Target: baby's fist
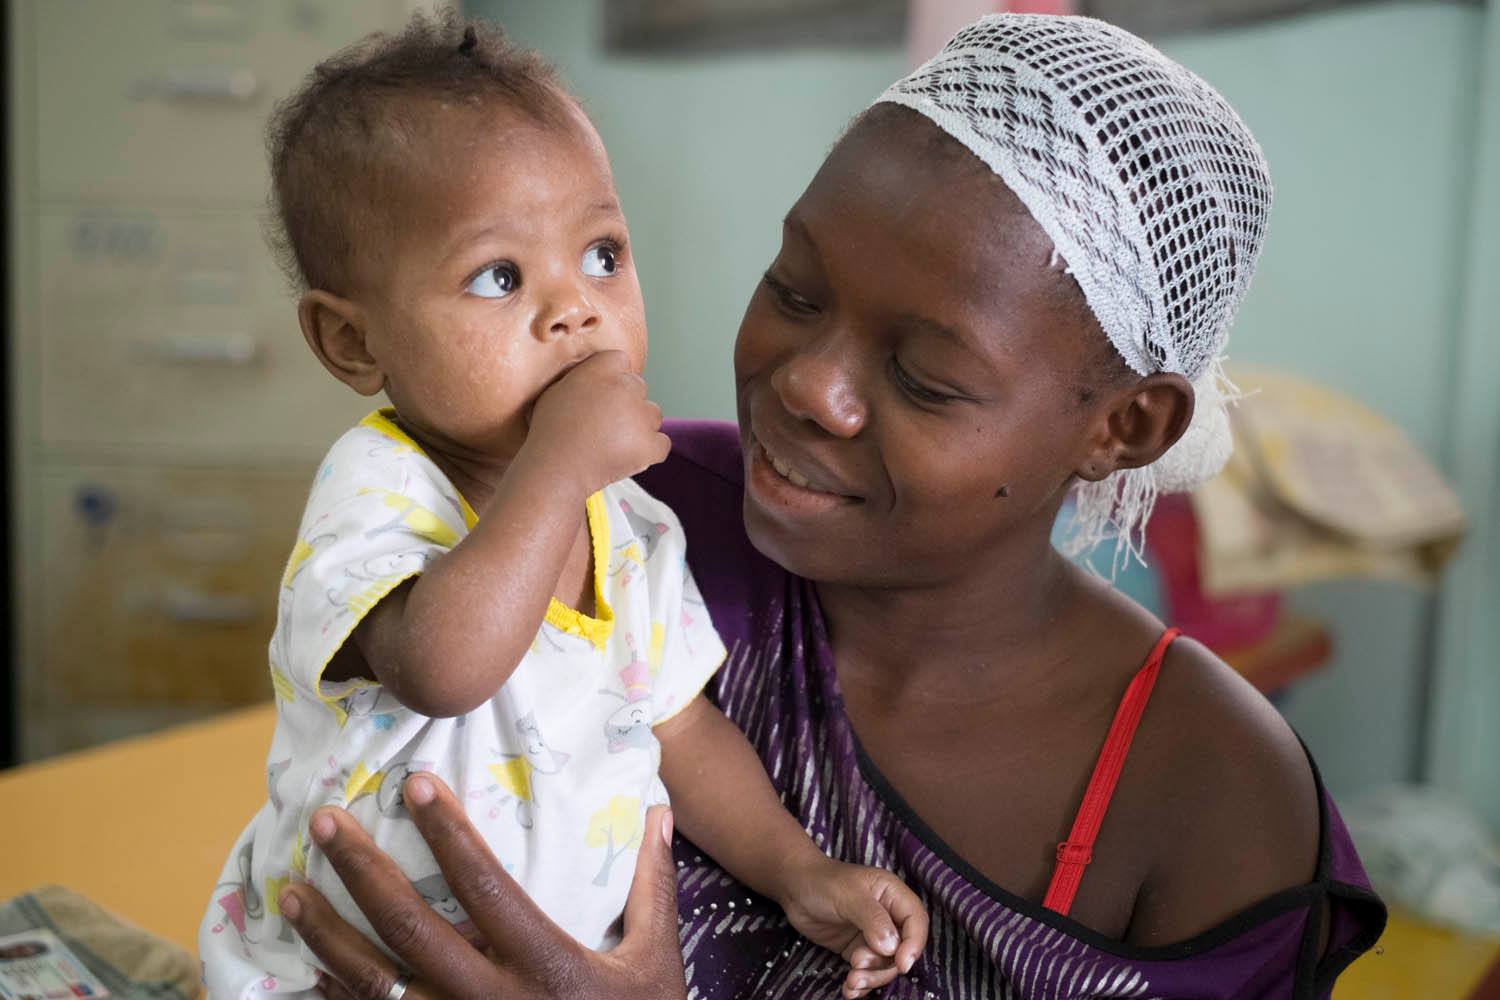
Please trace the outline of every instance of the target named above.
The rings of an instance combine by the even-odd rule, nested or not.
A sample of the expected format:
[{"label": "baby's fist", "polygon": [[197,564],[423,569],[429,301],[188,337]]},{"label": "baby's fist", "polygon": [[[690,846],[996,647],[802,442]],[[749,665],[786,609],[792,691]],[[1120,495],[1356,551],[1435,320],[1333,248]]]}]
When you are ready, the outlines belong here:
[{"label": "baby's fist", "polygon": [[860,996],[893,980],[898,974],[908,972],[925,947],[928,930],[928,913],[914,892],[899,877],[883,869],[846,864],[826,859],[813,870],[791,881],[794,887],[781,902],[792,925],[810,940],[841,955],[852,964],[842,992],[848,998]]},{"label": "baby's fist", "polygon": [[576,365],[540,394],[533,410],[527,444],[566,457],[586,496],[615,481],[630,477],[665,459],[671,445],[661,430],[661,409],[647,397],[644,380],[631,368],[627,354],[612,350],[597,352]]}]

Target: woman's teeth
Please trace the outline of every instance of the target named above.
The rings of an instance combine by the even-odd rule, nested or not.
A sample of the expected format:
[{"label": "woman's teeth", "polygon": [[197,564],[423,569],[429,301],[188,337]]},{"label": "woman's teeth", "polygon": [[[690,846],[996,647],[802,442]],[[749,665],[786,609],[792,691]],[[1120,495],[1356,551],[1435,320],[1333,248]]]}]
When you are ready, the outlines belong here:
[{"label": "woman's teeth", "polygon": [[767,451],[767,456],[774,469],[783,477],[787,479],[795,485],[804,488],[812,488],[809,481],[786,463]]}]

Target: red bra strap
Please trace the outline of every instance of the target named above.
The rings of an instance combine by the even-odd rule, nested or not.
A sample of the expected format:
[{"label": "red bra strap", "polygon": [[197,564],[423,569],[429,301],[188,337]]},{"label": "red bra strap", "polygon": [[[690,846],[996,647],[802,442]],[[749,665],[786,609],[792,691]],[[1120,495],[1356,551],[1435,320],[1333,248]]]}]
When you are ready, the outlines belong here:
[{"label": "red bra strap", "polygon": [[1174,628],[1164,632],[1145,663],[1132,680],[1119,705],[1067,840],[1057,847],[1057,862],[1043,905],[1065,917],[1069,912],[1086,867],[1092,859],[1092,850],[1122,770],[1134,736],[1153,689],[1167,648],[1181,631]]}]

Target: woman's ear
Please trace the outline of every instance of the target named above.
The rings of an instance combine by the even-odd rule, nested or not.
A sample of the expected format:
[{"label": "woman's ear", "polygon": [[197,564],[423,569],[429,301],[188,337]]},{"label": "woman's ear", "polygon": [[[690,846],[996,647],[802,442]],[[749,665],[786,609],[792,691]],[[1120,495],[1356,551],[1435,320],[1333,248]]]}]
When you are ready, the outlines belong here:
[{"label": "woman's ear", "polygon": [[1100,481],[1115,471],[1148,465],[1165,453],[1185,432],[1192,418],[1195,402],[1193,389],[1187,379],[1175,373],[1157,373],[1145,377],[1112,396],[1098,407],[1096,421],[1090,435],[1090,448],[1076,474],[1086,481]]},{"label": "woman's ear", "polygon": [[303,295],[298,304],[299,323],[309,347],[328,371],[361,395],[372,396],[384,389],[386,376],[377,359],[370,353],[366,340],[367,330],[359,308],[351,301],[322,290],[310,290]]}]

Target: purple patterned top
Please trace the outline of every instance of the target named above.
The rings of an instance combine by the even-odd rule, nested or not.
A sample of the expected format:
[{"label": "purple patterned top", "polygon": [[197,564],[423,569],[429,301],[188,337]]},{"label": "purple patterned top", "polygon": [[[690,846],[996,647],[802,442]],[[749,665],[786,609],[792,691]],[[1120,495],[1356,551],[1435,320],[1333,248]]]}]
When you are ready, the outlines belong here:
[{"label": "purple patterned top", "polygon": [[[751,740],[785,802],[821,847],[840,860],[892,868],[913,886],[931,912],[927,950],[908,976],[898,978],[883,995],[898,998],[1182,998],[1322,997],[1328,994],[1335,976],[1379,937],[1386,911],[1371,889],[1343,825],[1319,781],[1323,829],[1318,875],[1314,883],[1275,894],[1200,936],[1171,946],[1143,948],[1124,945],[993,885],[942,842],[901,799],[864,755],[845,715],[814,588],[763,557],[748,542],[741,517],[743,475],[738,434],[731,424],[683,422],[667,425],[674,447],[670,459],[638,478],[642,485],[673,508],[687,531],[689,561],[716,626],[731,652],[708,693]],[[846,969],[841,959],[798,936],[775,905],[751,893],[680,837],[676,845],[682,937],[690,998],[836,998]],[[1324,900],[1332,921],[1327,949],[1320,959],[1317,946]]]}]

